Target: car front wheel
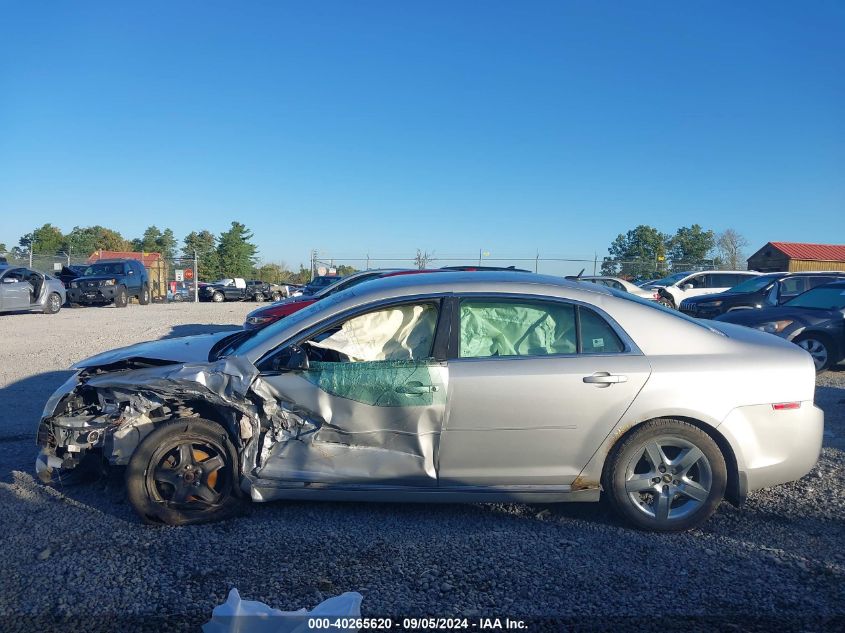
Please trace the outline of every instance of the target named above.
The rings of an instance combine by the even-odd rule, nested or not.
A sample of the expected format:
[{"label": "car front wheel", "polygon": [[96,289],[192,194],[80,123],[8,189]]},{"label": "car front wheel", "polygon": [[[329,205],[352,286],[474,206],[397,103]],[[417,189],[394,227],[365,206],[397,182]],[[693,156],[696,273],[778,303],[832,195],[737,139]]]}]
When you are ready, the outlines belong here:
[{"label": "car front wheel", "polygon": [[139,299],[139,305],[148,305],[151,298],[149,288],[146,284],[142,287]]},{"label": "car front wheel", "polygon": [[127,307],[129,299],[127,291],[124,287],[118,289],[114,299],[114,304],[116,307],[123,308]]},{"label": "car front wheel", "polygon": [[62,306],[62,302],[61,298],[58,293],[53,292],[49,295],[44,306],[43,312],[46,314],[54,314],[59,312]]},{"label": "car front wheel", "polygon": [[220,292],[215,292],[212,297],[212,301],[215,302],[223,302],[224,298],[223,294],[219,293]]},{"label": "car front wheel", "polygon": [[236,494],[238,485],[237,454],[225,430],[217,423],[197,418],[166,421],[143,440],[132,455],[126,473],[127,496],[133,508],[146,522],[179,525],[204,522],[220,519],[231,514],[238,501]]},{"label": "car front wheel", "polygon": [[660,419],[645,423],[613,450],[606,467],[603,486],[611,506],[618,514],[638,528],[656,531],[682,531],[698,527],[713,514],[724,496],[727,479],[727,470],[724,458],[718,446],[708,434],[696,426],[680,420]]},{"label": "car front wheel", "polygon": [[817,372],[820,372],[829,367],[831,363],[832,357],[830,342],[822,336],[812,334],[808,334],[795,339],[795,343],[810,354],[812,358]]}]

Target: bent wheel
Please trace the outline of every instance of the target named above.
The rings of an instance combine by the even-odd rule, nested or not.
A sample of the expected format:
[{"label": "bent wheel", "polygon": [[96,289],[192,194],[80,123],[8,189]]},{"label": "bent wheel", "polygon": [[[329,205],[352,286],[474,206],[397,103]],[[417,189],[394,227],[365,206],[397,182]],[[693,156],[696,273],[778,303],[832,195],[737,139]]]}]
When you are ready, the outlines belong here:
[{"label": "bent wheel", "polygon": [[168,421],[148,435],[133,454],[126,472],[126,482],[129,501],[138,514],[146,521],[178,525],[216,520],[229,515],[235,506],[238,481],[237,454],[224,429],[218,424],[200,419]]},{"label": "bent wheel", "polygon": [[724,458],[719,448],[709,435],[694,425],[678,420],[654,420],[643,425],[612,452],[603,483],[612,507],[624,518],[639,528],[660,531],[680,531],[697,527],[711,516],[723,498],[727,479],[727,470]]}]

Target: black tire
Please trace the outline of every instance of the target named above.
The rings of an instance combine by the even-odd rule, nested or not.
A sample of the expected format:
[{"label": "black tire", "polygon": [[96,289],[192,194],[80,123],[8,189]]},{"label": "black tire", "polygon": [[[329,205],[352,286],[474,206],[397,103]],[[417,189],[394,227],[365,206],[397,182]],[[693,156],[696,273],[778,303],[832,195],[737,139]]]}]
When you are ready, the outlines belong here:
[{"label": "black tire", "polygon": [[[128,501],[145,522],[181,525],[213,521],[229,517],[240,505],[238,495],[239,476],[237,452],[225,430],[219,424],[199,418],[168,421],[159,426],[143,440],[132,455],[125,475]],[[212,464],[204,469],[203,464]]]},{"label": "black tire", "polygon": [[282,295],[280,292],[276,292],[271,295],[272,302],[277,302],[281,300],[282,299]]},{"label": "black tire", "polygon": [[222,302],[226,299],[225,298],[223,294],[219,292],[214,292],[212,296],[212,301],[215,302]]},{"label": "black tire", "polygon": [[129,299],[128,293],[125,287],[120,287],[116,292],[114,300],[114,304],[116,307],[123,308],[127,307]]},{"label": "black tire", "polygon": [[[667,532],[689,530],[701,525],[713,514],[723,498],[727,481],[727,469],[724,457],[718,446],[706,432],[687,422],[671,419],[659,419],[646,422],[613,448],[608,458],[602,482],[605,494],[611,507],[619,516],[640,529]],[[658,447],[659,465],[651,464],[654,445]],[[693,463],[682,470],[686,462],[693,459]],[[679,449],[674,453],[673,444]]]},{"label": "black tire", "polygon": [[253,294],[252,300],[255,302],[263,302],[265,299],[264,294],[260,292]]},{"label": "black tire", "polygon": [[53,292],[48,295],[48,296],[43,309],[43,314],[54,314],[59,312],[62,306],[61,296],[57,293]]},{"label": "black tire", "polygon": [[142,287],[141,292],[138,299],[140,305],[147,305],[150,303],[151,297],[148,285],[144,284]]},{"label": "black tire", "polygon": [[817,372],[821,372],[830,367],[833,363],[835,352],[835,346],[831,340],[823,334],[819,334],[811,332],[797,337],[793,342],[807,351],[812,357]]},{"label": "black tire", "polygon": [[672,309],[676,309],[676,307],[673,300],[663,296],[659,296],[658,303],[664,306]]}]

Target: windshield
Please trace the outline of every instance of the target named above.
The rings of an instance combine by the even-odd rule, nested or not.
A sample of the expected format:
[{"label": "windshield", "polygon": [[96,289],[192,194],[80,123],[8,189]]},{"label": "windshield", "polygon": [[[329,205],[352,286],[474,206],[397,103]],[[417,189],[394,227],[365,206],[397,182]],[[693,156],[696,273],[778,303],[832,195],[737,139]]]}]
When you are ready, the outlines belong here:
[{"label": "windshield", "polygon": [[784,304],[785,306],[794,307],[799,307],[815,309],[836,310],[845,309],[845,285],[839,284],[834,285],[821,286],[805,292]]},{"label": "windshield", "polygon": [[730,288],[730,292],[743,293],[749,293],[756,292],[765,288],[769,285],[783,276],[782,274],[778,274],[772,275],[755,276],[745,280],[737,285]]},{"label": "windshield", "polygon": [[691,273],[687,272],[679,272],[681,273],[676,273],[661,279],[656,280],[648,283],[648,285],[655,285],[666,286],[671,285],[682,279],[686,277]]},{"label": "windshield", "polygon": [[101,275],[119,275],[124,273],[124,265],[121,261],[116,263],[95,263],[85,269],[83,273],[84,276]]},{"label": "windshield", "polygon": [[322,289],[312,296],[317,300],[319,300],[325,297],[345,289],[350,288],[361,283],[380,276],[380,273],[372,273],[353,277],[348,277],[341,279]]},{"label": "windshield", "polygon": [[309,318],[313,315],[325,309],[329,309],[334,305],[348,298],[354,292],[351,288],[336,293],[320,301],[315,302],[304,308],[259,330],[245,330],[251,335],[235,340],[220,352],[219,358],[233,354],[244,354],[255,348],[276,337],[279,332],[291,326],[295,326]]}]

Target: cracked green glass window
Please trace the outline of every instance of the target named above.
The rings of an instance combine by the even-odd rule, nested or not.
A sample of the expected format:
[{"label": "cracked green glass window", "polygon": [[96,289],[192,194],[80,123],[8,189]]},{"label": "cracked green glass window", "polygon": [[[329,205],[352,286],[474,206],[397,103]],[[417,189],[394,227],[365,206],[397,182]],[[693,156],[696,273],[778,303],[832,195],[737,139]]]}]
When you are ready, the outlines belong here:
[{"label": "cracked green glass window", "polygon": [[414,361],[410,360],[355,362],[313,362],[308,370],[303,372],[302,376],[322,390],[336,396],[375,406],[388,407],[426,406],[445,403],[444,366],[434,359]]},{"label": "cracked green glass window", "polygon": [[575,354],[577,350],[575,319],[575,306],[568,304],[551,302],[467,299],[461,302],[460,317],[460,358],[473,358],[507,356],[529,356],[557,354]]}]

